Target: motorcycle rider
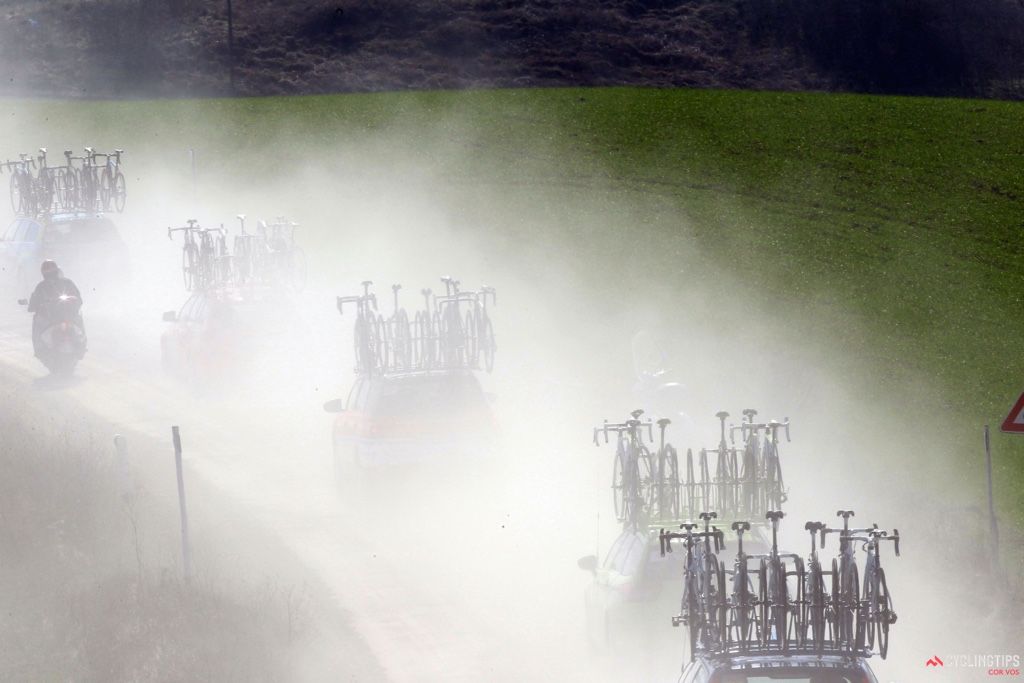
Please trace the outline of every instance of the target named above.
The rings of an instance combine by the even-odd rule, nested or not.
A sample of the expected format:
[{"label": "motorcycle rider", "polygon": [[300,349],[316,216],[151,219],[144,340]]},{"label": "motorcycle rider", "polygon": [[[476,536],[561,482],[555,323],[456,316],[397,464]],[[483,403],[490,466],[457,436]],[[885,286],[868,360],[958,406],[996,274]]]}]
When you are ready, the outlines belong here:
[{"label": "motorcycle rider", "polygon": [[85,338],[84,325],[80,311],[81,295],[76,285],[69,279],[64,277],[62,272],[56,262],[48,259],[43,262],[41,266],[42,281],[37,285],[30,298],[27,309],[29,313],[34,313],[32,335],[34,355],[40,357],[41,336],[50,324],[46,317],[45,310],[48,303],[62,296],[72,296],[78,299],[79,307],[75,322],[82,331],[83,339],[83,352]]}]

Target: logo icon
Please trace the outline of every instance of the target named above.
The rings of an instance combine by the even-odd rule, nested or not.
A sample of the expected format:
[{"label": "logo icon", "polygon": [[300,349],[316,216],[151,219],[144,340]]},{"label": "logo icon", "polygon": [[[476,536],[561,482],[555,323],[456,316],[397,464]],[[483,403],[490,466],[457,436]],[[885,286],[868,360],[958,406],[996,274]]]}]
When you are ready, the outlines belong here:
[{"label": "logo icon", "polygon": [[944,666],[943,662],[938,656],[934,656],[933,658],[928,660],[926,666],[933,666],[940,667]]}]

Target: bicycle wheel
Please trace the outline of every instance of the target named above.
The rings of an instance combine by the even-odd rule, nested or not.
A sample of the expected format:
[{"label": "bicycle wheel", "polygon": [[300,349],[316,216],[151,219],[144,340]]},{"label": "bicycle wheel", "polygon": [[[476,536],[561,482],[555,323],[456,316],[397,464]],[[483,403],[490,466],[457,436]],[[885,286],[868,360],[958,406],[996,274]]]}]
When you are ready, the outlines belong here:
[{"label": "bicycle wheel", "polygon": [[183,247],[183,265],[182,265],[184,284],[187,291],[194,291],[197,285],[198,263],[198,251],[194,244],[185,244]]},{"label": "bicycle wheel", "polygon": [[814,561],[811,566],[808,580],[809,584],[807,592],[808,600],[805,628],[809,628],[812,644],[820,651],[824,648],[825,638],[825,627],[826,597],[824,591],[824,582],[820,562]]},{"label": "bicycle wheel", "polygon": [[441,333],[446,349],[445,354],[447,367],[461,367],[465,362],[465,336],[462,327],[462,320],[455,306],[449,305],[443,317],[444,323],[444,328]]},{"label": "bicycle wheel", "polygon": [[440,311],[435,310],[432,316],[431,324],[433,345],[435,354],[435,366],[448,367],[451,363],[449,356],[449,349],[445,332],[444,320]]},{"label": "bicycle wheel", "polygon": [[396,368],[403,370],[410,370],[412,353],[411,349],[412,343],[409,320],[404,309],[400,309],[394,321],[394,345],[393,349],[394,361]]},{"label": "bicycle wheel", "polygon": [[876,569],[877,587],[877,600],[880,610],[878,621],[878,638],[879,654],[883,660],[887,655],[889,637],[889,625],[896,622],[896,615],[893,609],[891,596],[888,590],[883,568],[879,567]]},{"label": "bicycle wheel", "polygon": [[843,647],[841,621],[840,617],[842,613],[841,604],[841,580],[837,560],[833,558],[832,562],[831,579],[831,591],[828,598],[829,610],[826,615],[832,641],[834,646],[840,649]]},{"label": "bicycle wheel", "polygon": [[72,168],[65,171],[62,169],[61,174],[64,180],[63,205],[64,210],[72,210],[78,208],[79,202],[78,196],[79,192],[78,176]]},{"label": "bicycle wheel", "polygon": [[874,648],[877,617],[879,612],[877,599],[878,593],[876,575],[868,568],[866,572],[863,588],[863,597],[862,602],[866,614],[865,625],[866,643],[869,650]]},{"label": "bicycle wheel", "polygon": [[485,308],[480,321],[480,332],[479,347],[482,352],[484,361],[484,368],[486,372],[491,373],[493,369],[496,346],[495,338],[492,324],[487,314]]},{"label": "bicycle wheel", "polygon": [[100,201],[103,211],[109,211],[113,193],[113,177],[109,166],[104,168],[100,178]]},{"label": "bicycle wheel", "polygon": [[388,326],[382,315],[378,314],[374,323],[376,347],[375,345],[376,360],[382,372],[388,372],[394,370],[391,366],[392,358],[390,346],[391,348],[393,341],[390,337]]},{"label": "bicycle wheel", "polygon": [[784,563],[777,561],[772,563],[770,574],[770,590],[774,592],[771,596],[771,629],[775,634],[775,638],[782,650],[788,650],[787,634],[788,590]]},{"label": "bicycle wheel", "polygon": [[95,210],[97,207],[97,185],[96,178],[90,170],[82,168],[80,178],[80,193],[82,208],[86,210]]},{"label": "bicycle wheel", "polygon": [[689,649],[691,660],[694,658],[700,629],[696,596],[698,594],[696,576],[692,570],[687,569],[680,615],[683,623],[687,626],[689,639]]},{"label": "bicycle wheel", "polygon": [[426,369],[425,336],[426,332],[423,321],[423,312],[417,311],[414,317],[411,333],[412,334],[410,347],[412,367],[416,369]]},{"label": "bicycle wheel", "polygon": [[472,309],[466,311],[464,326],[463,325],[466,363],[471,369],[479,369],[479,342],[476,316],[473,313]]},{"label": "bicycle wheel", "polygon": [[740,562],[737,566],[733,579],[734,581],[733,592],[735,616],[733,622],[736,632],[736,639],[742,650],[746,649],[749,642],[752,624],[756,617],[751,604],[752,594],[752,587],[749,583],[749,578],[745,562]]},{"label": "bicycle wheel", "polygon": [[49,168],[41,168],[36,183],[37,208],[39,211],[46,212],[50,211],[53,207],[56,181]]},{"label": "bicycle wheel", "polygon": [[806,573],[802,558],[797,557],[793,559],[794,569],[783,579],[787,584],[787,591],[789,586],[788,577],[791,576],[795,578],[795,595],[787,609],[790,612],[787,639],[798,646],[803,646],[806,641],[806,631],[803,626],[805,622],[802,611],[806,605],[805,583],[806,579]]},{"label": "bicycle wheel", "polygon": [[26,199],[22,191],[21,185],[18,172],[14,172],[11,176],[10,183],[10,195],[12,207],[15,213],[21,214],[25,213],[25,205]]},{"label": "bicycle wheel", "polygon": [[710,554],[707,573],[708,580],[703,597],[703,607],[705,628],[702,637],[703,643],[707,649],[718,650],[725,639],[725,631],[727,627],[726,614],[724,569],[719,563],[716,555]]},{"label": "bicycle wheel", "polygon": [[840,634],[840,641],[847,649],[854,650],[860,649],[861,635],[861,629],[859,589],[859,572],[855,563],[850,563],[842,571],[840,582],[839,613],[838,617]]},{"label": "bicycle wheel", "polygon": [[758,571],[758,596],[757,605],[758,609],[757,628],[758,641],[761,647],[767,647],[770,640],[771,628],[769,621],[769,610],[770,602],[768,592],[768,581],[767,562],[765,559],[761,559]]},{"label": "bicycle wheel", "polygon": [[613,467],[613,477],[612,486],[613,496],[616,518],[620,522],[625,520],[625,509],[626,487],[625,475],[626,471],[625,461],[626,455],[622,440],[620,440],[617,447]]},{"label": "bicycle wheel", "polygon": [[123,212],[126,196],[126,185],[124,175],[118,170],[114,175],[112,188],[113,200],[115,210],[119,213]]},{"label": "bicycle wheel", "polygon": [[669,498],[669,515],[672,520],[680,518],[680,502],[681,484],[679,474],[679,470],[678,455],[676,449],[669,444],[666,448],[668,452]]},{"label": "bicycle wheel", "polygon": [[356,321],[354,333],[354,337],[357,367],[357,372],[371,374],[377,366],[376,352],[377,346],[375,323],[374,319],[361,314]]}]

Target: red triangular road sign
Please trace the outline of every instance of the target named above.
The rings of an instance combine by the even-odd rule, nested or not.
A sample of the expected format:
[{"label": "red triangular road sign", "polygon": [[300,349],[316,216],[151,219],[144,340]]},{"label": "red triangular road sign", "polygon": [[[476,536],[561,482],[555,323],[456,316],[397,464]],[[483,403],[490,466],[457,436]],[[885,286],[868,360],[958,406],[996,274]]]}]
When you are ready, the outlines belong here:
[{"label": "red triangular road sign", "polygon": [[1011,433],[1024,433],[1024,391],[1022,393],[1007,416],[1000,427],[1001,431]]}]

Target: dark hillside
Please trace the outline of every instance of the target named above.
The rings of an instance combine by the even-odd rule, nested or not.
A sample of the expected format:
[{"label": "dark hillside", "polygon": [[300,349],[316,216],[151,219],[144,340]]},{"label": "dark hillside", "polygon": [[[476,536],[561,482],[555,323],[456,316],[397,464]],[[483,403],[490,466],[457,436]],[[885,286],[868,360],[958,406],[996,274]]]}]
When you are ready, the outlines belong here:
[{"label": "dark hillside", "polygon": [[[0,21],[0,93],[34,96],[100,98],[123,97],[302,94],[406,90],[589,85],[682,86],[785,90],[839,90],[863,92],[1012,97],[1020,94],[1024,33],[1024,9],[1014,0],[595,0],[233,0],[233,61],[228,50],[227,0],[9,0]],[[234,61],[234,89],[229,74]]]}]

